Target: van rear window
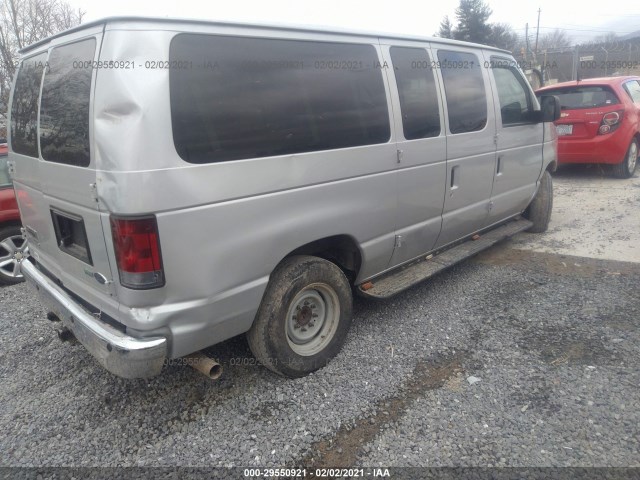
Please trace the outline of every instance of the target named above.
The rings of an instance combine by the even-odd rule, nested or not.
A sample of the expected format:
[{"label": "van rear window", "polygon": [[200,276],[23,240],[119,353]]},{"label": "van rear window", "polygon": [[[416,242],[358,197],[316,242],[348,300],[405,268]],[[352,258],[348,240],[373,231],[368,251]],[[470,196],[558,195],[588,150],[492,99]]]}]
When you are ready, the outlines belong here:
[{"label": "van rear window", "polygon": [[46,53],[22,60],[15,84],[11,109],[11,124],[10,129],[12,150],[17,153],[33,157],[38,157],[37,119],[38,109],[38,100],[44,66],[46,61]]},{"label": "van rear window", "polygon": [[561,109],[577,109],[594,108],[618,104],[619,100],[613,91],[609,87],[601,86],[586,85],[580,86],[560,88],[550,90],[546,90],[539,94],[558,96],[561,105]]},{"label": "van rear window", "polygon": [[55,48],[51,52],[44,79],[40,115],[40,146],[43,159],[48,161],[86,167],[90,162],[89,113],[92,72],[92,62],[94,58],[96,43],[93,38]]},{"label": "van rear window", "polygon": [[205,163],[272,156],[385,143],[391,137],[385,90],[376,51],[372,45],[330,43],[193,34],[179,34],[172,40],[170,53],[170,80],[171,109],[174,141],[177,152],[186,162]]}]

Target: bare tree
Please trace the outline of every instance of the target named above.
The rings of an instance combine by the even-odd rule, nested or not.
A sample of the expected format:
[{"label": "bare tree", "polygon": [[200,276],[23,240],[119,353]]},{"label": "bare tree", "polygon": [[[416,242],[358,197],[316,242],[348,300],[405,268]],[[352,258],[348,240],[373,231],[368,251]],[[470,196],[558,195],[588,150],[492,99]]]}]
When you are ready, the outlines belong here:
[{"label": "bare tree", "polygon": [[571,47],[573,43],[571,37],[568,36],[565,31],[558,29],[554,30],[554,31],[544,34],[539,37],[538,48],[538,52],[542,52],[546,50],[559,49],[564,48]]},{"label": "bare tree", "polygon": [[620,39],[618,35],[614,32],[608,32],[607,34],[601,35],[596,36],[590,43],[597,44],[603,44],[601,43],[610,44],[617,43]]},{"label": "bare tree", "polygon": [[628,49],[627,43],[620,38],[615,32],[608,32],[608,33],[601,35],[595,37],[589,41],[584,44],[600,48],[605,48],[610,51],[614,52],[618,51],[622,51]]},{"label": "bare tree", "polygon": [[505,23],[495,23],[491,25],[491,33],[489,39],[488,44],[500,48],[516,53],[522,44],[521,40],[510,25]]},{"label": "bare tree", "polygon": [[79,10],[75,10],[63,0],[3,0],[0,4],[0,123],[0,136],[5,136],[5,122],[11,83],[17,66],[19,50],[27,46],[54,34],[80,24],[85,12]]}]

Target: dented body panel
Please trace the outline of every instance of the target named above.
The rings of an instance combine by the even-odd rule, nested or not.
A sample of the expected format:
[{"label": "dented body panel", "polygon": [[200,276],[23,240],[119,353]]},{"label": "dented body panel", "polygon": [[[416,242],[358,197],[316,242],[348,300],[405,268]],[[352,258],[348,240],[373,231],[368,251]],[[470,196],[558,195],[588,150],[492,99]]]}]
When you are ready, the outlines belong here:
[{"label": "dented body panel", "polygon": [[[443,210],[451,199],[448,176],[455,144],[462,159],[478,154],[449,136],[443,90],[437,86],[442,126],[440,135],[421,144],[403,139],[398,93],[392,70],[380,68],[390,130],[387,142],[361,146],[202,164],[188,163],[181,158],[174,143],[170,97],[170,69],[160,65],[169,58],[172,40],[181,33],[357,44],[372,47],[381,66],[389,63],[389,45],[423,48],[433,55],[440,47],[472,52],[483,59],[499,50],[434,39],[385,38],[374,35],[258,26],[195,22],[114,19],[89,25],[30,48],[24,58],[50,53],[55,47],[92,37],[96,42],[90,109],[90,164],[86,167],[63,165],[11,152],[16,165],[15,185],[34,261],[72,297],[77,296],[122,326],[132,338],[166,338],[166,357],[180,357],[247,331],[251,326],[272,272],[285,257],[308,244],[331,238],[343,238],[355,246],[358,265],[353,280],[357,285],[436,247],[442,247],[476,231],[522,213],[535,193],[537,182],[553,156],[551,143],[541,146],[542,125],[529,127],[530,147],[525,162],[527,177],[515,177],[501,190],[492,180],[497,146],[492,142],[498,128],[489,71],[482,71],[487,85],[489,117],[486,132],[477,134],[485,149],[483,158],[489,170],[480,175],[486,179],[485,192],[474,200],[473,210],[485,212],[484,217],[466,229],[460,215],[470,211],[468,205],[451,203],[443,226]],[[134,217],[152,214],[157,219],[165,281],[161,288],[135,290],[123,286],[119,279],[110,221],[113,216]],[[92,256],[92,266],[59,250],[50,214],[51,208],[83,218]],[[492,186],[505,201],[489,216]],[[112,61],[127,68],[102,68]],[[397,237],[408,241],[403,248]]]}]

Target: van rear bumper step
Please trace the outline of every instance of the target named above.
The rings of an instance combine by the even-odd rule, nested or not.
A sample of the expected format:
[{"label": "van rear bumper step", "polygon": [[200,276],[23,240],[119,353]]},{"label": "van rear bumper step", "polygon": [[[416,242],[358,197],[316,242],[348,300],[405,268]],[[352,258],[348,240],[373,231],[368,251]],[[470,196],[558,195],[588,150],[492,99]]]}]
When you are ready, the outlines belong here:
[{"label": "van rear bumper step", "polygon": [[478,237],[474,236],[460,244],[435,255],[426,256],[398,270],[392,272],[359,286],[359,291],[363,296],[382,299],[388,298],[482,251],[502,240],[512,236],[532,226],[533,223],[525,219],[519,219],[507,223],[497,228],[493,229]]},{"label": "van rear bumper step", "polygon": [[28,284],[35,288],[47,309],[53,312],[105,369],[118,376],[125,378],[146,378],[159,374],[162,369],[167,353],[167,339],[163,337],[139,338],[131,337],[96,318],[79,304],[61,288],[41,272],[32,262],[26,260],[21,263],[21,270]]}]

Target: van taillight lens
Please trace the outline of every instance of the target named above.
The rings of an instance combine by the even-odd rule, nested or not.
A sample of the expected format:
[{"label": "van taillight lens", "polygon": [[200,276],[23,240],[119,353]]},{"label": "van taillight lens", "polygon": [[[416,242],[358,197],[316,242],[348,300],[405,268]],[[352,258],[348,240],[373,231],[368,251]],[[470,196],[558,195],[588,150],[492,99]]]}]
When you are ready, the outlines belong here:
[{"label": "van taillight lens", "polygon": [[619,125],[622,119],[624,111],[615,111],[604,114],[598,132],[600,134],[605,134],[613,132]]},{"label": "van taillight lens", "polygon": [[164,285],[164,277],[157,224],[155,216],[133,218],[112,216],[110,220],[114,247],[119,276],[121,285],[133,289],[147,289],[160,287]]}]

